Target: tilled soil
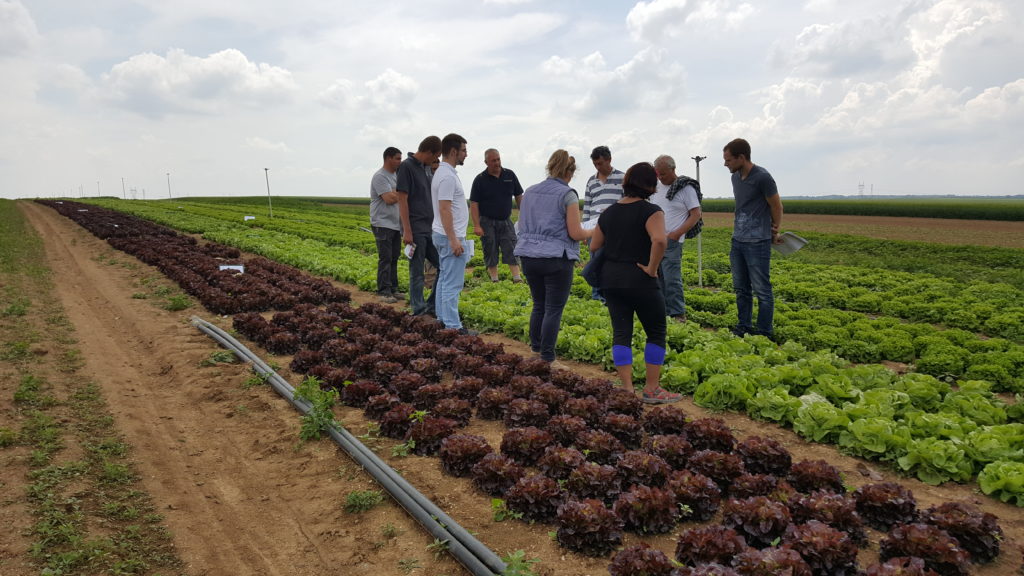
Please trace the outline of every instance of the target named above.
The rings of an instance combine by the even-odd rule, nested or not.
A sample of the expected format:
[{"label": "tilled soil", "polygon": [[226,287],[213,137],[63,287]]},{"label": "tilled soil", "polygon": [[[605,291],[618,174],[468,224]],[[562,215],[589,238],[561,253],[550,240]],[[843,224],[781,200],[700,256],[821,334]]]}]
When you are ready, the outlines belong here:
[{"label": "tilled soil", "polygon": [[[160,276],[158,272],[121,253],[48,208],[25,201],[19,205],[43,239],[59,297],[75,327],[85,362],[84,373],[100,384],[120,431],[131,445],[143,485],[165,517],[189,575],[446,574],[467,573],[450,556],[431,552],[432,539],[392,502],[361,514],[348,514],[341,509],[349,491],[377,488],[368,475],[329,441],[299,443],[299,415],[267,387],[242,388],[249,372],[243,365],[200,365],[218,346],[188,323],[192,313],[230,330],[230,318],[217,318],[196,307],[180,312],[166,312],[147,299],[133,298],[144,279]],[[528,558],[539,558],[539,574],[606,575],[609,558],[591,559],[564,550],[549,537],[554,525],[493,521],[489,498],[476,491],[469,480],[442,475],[437,458],[391,458],[392,440],[380,440],[371,444],[416,486],[489,547],[502,555],[523,548]],[[884,479],[901,482],[913,490],[921,508],[947,501],[969,501],[998,516],[1006,535],[1000,560],[978,568],[977,574],[1009,574],[1019,567],[1024,536],[1024,512],[981,495],[974,484],[933,487],[900,477],[883,467],[842,455],[831,447],[806,443],[791,432],[735,414],[719,414],[741,437],[758,433],[778,439],[792,452],[794,459],[824,459],[840,468],[851,487]],[[472,421],[467,432],[481,434],[496,448],[505,429],[500,423]],[[367,431],[361,411],[339,408],[339,419],[357,436]],[[286,368],[290,357],[274,358],[254,346],[253,351],[281,366],[281,374],[295,385],[300,379]],[[876,560],[880,533],[869,530],[871,543],[861,554],[862,566]],[[671,555],[675,547],[672,534],[644,539]],[[497,336],[486,336],[504,342],[507,351],[527,353],[526,346]],[[696,418],[709,413],[685,400],[682,408]],[[583,373],[602,374],[596,367],[572,364]],[[358,303],[371,298],[351,288]],[[626,545],[636,542],[636,535],[627,535]]]}]

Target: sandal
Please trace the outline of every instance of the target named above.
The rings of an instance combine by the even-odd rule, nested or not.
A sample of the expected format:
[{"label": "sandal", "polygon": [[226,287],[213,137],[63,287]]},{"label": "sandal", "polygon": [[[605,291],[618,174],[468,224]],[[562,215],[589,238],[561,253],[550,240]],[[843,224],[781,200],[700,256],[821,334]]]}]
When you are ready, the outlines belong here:
[{"label": "sandal", "polygon": [[677,393],[673,393],[659,387],[655,393],[650,395],[645,392],[642,393],[641,402],[648,404],[666,404],[678,402],[682,397],[682,395]]}]

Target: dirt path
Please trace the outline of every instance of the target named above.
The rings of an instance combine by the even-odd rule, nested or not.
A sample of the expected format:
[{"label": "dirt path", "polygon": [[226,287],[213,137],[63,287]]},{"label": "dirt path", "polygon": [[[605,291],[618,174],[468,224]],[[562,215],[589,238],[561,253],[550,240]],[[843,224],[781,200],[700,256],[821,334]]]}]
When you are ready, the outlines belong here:
[{"label": "dirt path", "polygon": [[[447,556],[437,559],[426,548],[432,541],[395,505],[387,505],[357,516],[342,512],[344,497],[351,490],[376,488],[355,464],[326,441],[298,445],[298,416],[266,387],[243,389],[247,369],[237,365],[199,366],[218,347],[186,322],[192,312],[229,329],[230,319],[214,318],[197,308],[181,312],[166,312],[145,299],[132,298],[142,280],[159,275],[47,208],[28,202],[20,204],[28,219],[43,238],[59,297],[76,329],[86,365],[83,371],[101,385],[118,427],[131,444],[146,487],[170,528],[189,574],[317,575],[322,574],[462,574],[462,568]],[[488,499],[472,489],[470,481],[442,476],[437,459],[412,457],[391,461],[418,487],[500,555],[519,548],[541,559],[541,575],[606,574],[608,559],[585,559],[562,549],[547,536],[552,525],[491,521]],[[930,487],[879,469],[880,478],[906,483],[916,494],[921,508],[948,500],[969,500],[996,514],[1008,536],[999,562],[978,569],[978,574],[1006,574],[1019,567],[1024,518],[1021,510],[976,494],[974,485]],[[794,460],[823,458],[839,467],[852,487],[872,481],[862,461],[840,455],[830,447],[806,444],[792,433],[733,414],[720,415],[742,436],[760,433],[780,440],[793,452]],[[499,424],[474,421],[468,432],[482,434],[496,447],[504,430]],[[360,411],[339,410],[344,421],[356,435],[364,430]],[[646,539],[668,553],[674,549],[672,535]],[[872,545],[864,552],[864,561],[875,561],[880,533],[871,532]],[[708,414],[688,401],[682,408],[697,418]],[[502,339],[509,351],[524,352],[525,346]],[[295,383],[297,379],[285,369],[281,373]]]}]

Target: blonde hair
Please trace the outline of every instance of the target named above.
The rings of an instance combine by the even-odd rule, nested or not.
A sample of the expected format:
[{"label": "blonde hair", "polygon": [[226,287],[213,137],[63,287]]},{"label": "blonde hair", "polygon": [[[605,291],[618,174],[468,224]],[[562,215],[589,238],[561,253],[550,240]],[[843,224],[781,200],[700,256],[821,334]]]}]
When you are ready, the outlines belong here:
[{"label": "blonde hair", "polygon": [[549,177],[560,178],[568,180],[576,169],[575,158],[569,155],[567,151],[563,149],[557,149],[550,157],[546,167]]}]

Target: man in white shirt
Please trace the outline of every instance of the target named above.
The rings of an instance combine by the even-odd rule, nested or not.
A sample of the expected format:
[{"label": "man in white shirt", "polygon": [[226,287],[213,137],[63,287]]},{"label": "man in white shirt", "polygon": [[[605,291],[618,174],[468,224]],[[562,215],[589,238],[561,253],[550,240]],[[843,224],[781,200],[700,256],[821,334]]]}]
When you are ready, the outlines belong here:
[{"label": "man in white shirt", "polygon": [[442,160],[430,183],[434,214],[432,226],[432,240],[438,252],[440,262],[438,278],[435,286],[437,318],[448,328],[455,329],[464,334],[477,334],[462,326],[458,310],[459,298],[465,282],[465,267],[473,252],[473,244],[466,237],[469,220],[469,209],[464,189],[455,167],[463,164],[467,154],[467,141],[459,135],[452,133],[442,139]]},{"label": "man in white shirt", "polygon": [[686,322],[686,316],[681,267],[682,252],[685,235],[701,220],[702,214],[700,202],[698,197],[699,183],[686,176],[677,176],[675,160],[670,156],[662,155],[655,160],[654,166],[660,182],[655,193],[649,200],[661,207],[664,212],[668,244],[659,271],[659,277],[666,303],[666,313],[677,321]]}]

